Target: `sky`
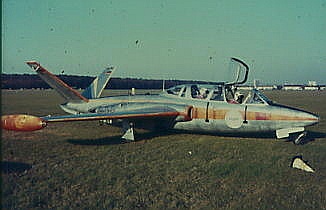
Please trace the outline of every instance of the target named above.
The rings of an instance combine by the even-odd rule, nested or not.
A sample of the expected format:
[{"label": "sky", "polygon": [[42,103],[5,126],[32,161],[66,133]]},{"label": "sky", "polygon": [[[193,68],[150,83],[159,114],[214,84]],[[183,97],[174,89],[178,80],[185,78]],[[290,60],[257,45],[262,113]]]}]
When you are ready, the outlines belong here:
[{"label": "sky", "polygon": [[160,0],[93,0],[2,0],[2,73],[33,74],[24,62],[28,60],[36,60],[53,73],[75,75],[97,76],[108,64],[118,67],[114,77],[158,79],[177,79],[211,81],[230,81],[229,65],[231,57],[239,58],[250,66],[249,80],[258,79],[264,83],[305,83],[309,80],[314,80],[321,84],[326,84],[326,0],[250,0],[246,1],[238,0]]}]

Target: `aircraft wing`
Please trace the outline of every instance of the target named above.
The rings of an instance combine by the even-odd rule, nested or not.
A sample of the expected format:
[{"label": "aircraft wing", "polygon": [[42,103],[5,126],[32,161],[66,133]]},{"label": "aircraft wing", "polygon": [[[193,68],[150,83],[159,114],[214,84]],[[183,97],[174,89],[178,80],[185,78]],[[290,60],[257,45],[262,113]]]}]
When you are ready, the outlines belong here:
[{"label": "aircraft wing", "polygon": [[21,131],[32,131],[41,129],[45,127],[48,123],[55,122],[83,121],[97,120],[114,119],[127,119],[131,121],[142,119],[161,118],[169,118],[174,119],[178,117],[187,120],[187,109],[184,109],[184,111],[177,110],[177,109],[165,106],[152,106],[152,107],[133,109],[120,110],[108,113],[86,113],[74,115],[51,116],[39,117],[28,115],[21,115],[23,114],[15,115],[8,115],[2,116],[2,121],[1,125],[3,129]]},{"label": "aircraft wing", "polygon": [[153,108],[139,109],[127,110],[108,113],[91,113],[72,115],[57,116],[53,116],[41,117],[45,122],[56,122],[77,121],[102,120],[109,119],[127,119],[125,118],[132,119],[142,118],[159,117],[175,117],[181,114],[174,109],[166,107],[151,107]]}]

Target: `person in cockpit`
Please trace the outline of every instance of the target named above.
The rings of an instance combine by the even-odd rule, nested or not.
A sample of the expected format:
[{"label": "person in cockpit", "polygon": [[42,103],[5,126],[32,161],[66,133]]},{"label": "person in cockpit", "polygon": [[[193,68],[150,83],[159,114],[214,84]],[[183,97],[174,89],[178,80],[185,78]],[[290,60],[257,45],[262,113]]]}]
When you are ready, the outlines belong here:
[{"label": "person in cockpit", "polygon": [[237,91],[235,94],[234,98],[238,103],[242,104],[244,97],[245,96],[241,93]]},{"label": "person in cockpit", "polygon": [[192,98],[197,98],[200,93],[198,88],[197,85],[192,85],[191,88],[191,94]]},{"label": "person in cockpit", "polygon": [[202,88],[198,91],[200,92],[199,98],[206,99],[209,92],[207,88]]}]

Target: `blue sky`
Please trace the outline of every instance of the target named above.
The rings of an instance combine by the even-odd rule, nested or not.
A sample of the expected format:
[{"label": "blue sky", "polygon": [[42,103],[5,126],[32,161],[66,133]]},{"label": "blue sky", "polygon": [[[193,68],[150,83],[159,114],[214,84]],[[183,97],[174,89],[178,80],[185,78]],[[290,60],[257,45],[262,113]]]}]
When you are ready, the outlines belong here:
[{"label": "blue sky", "polygon": [[2,30],[3,58],[2,73],[33,73],[23,61],[36,60],[57,75],[63,70],[68,74],[96,76],[108,63],[119,67],[114,76],[124,77],[166,79],[185,79],[215,81],[223,81],[229,78],[228,67],[230,57],[236,57],[245,61],[251,68],[250,80],[259,79],[267,83],[278,83],[286,81],[293,83],[315,80],[321,83],[326,84],[326,0],[303,1],[267,0],[236,1],[228,0],[185,1],[167,0],[156,1],[150,0],[107,0],[90,1],[38,0],[2,0],[3,17]]}]

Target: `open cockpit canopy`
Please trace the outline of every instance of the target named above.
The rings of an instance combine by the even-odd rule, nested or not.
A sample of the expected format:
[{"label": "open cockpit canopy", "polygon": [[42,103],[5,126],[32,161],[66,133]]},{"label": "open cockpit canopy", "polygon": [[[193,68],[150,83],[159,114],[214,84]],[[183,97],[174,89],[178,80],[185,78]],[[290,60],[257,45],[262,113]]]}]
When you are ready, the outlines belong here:
[{"label": "open cockpit canopy", "polygon": [[170,88],[165,91],[165,94],[176,97],[187,99],[203,100],[212,101],[218,101],[233,104],[246,104],[267,105],[271,105],[273,102],[266,97],[263,93],[254,88],[246,93],[242,90],[238,90],[238,85],[243,84],[247,81],[248,77],[249,69],[248,65],[242,61],[236,58],[231,58],[229,71],[233,74],[231,82],[227,82],[215,83],[214,85],[202,84],[188,84],[180,85]]},{"label": "open cockpit canopy", "polygon": [[230,85],[228,86],[243,84],[247,81],[248,77],[249,69],[248,65],[242,61],[236,58],[231,58],[229,68],[229,73],[231,74],[232,80],[232,81],[226,83],[226,85]]}]

